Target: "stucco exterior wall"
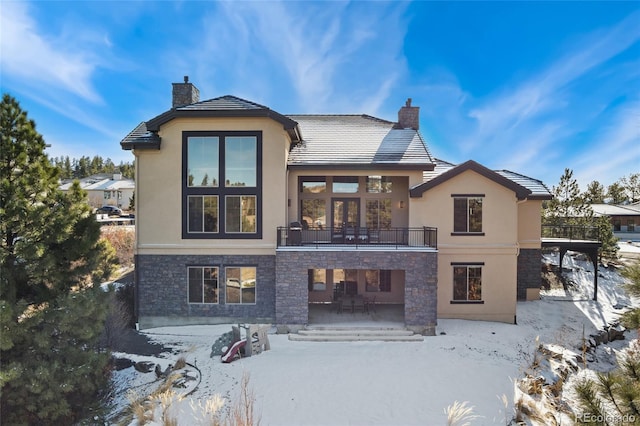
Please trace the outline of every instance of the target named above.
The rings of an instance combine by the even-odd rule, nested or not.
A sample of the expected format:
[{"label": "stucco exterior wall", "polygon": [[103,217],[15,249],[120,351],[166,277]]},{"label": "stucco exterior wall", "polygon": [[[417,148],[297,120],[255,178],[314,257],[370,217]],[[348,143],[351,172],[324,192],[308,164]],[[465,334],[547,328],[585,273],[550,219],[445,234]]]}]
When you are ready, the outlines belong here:
[{"label": "stucco exterior wall", "polygon": [[542,200],[528,200],[518,204],[518,241],[521,249],[537,249],[541,248],[541,235],[542,230],[541,225],[541,218]]},{"label": "stucco exterior wall", "polygon": [[[412,212],[416,212],[410,218],[411,226],[421,226],[427,224],[438,228],[438,316],[442,318],[456,318],[495,321],[514,323],[516,311],[518,236],[518,205],[515,193],[507,188],[471,170],[467,170],[424,193],[421,198],[412,198]],[[483,194],[482,215],[482,235],[453,235],[454,204],[452,194]],[[453,263],[473,263],[482,263],[482,303],[451,303],[453,298]]]},{"label": "stucco exterior wall", "polygon": [[[438,318],[454,318],[514,323],[516,314],[517,298],[516,290],[517,286],[517,259],[514,251],[510,252],[488,254],[483,252],[470,253],[463,255],[440,252],[438,260]],[[453,303],[453,266],[454,262],[482,262],[482,303]]]},{"label": "stucco exterior wall", "polygon": [[[162,139],[160,150],[136,151],[136,210],[138,219],[137,236],[137,254],[167,254],[190,253],[197,254],[218,253],[222,250],[228,254],[273,254],[276,244],[276,227],[285,222],[287,201],[286,182],[286,158],[289,139],[281,124],[266,118],[179,118],[171,121],[162,126],[159,134]],[[263,186],[262,209],[262,231],[263,236],[262,240],[182,239],[182,132],[187,131],[262,131],[262,182]]]}]

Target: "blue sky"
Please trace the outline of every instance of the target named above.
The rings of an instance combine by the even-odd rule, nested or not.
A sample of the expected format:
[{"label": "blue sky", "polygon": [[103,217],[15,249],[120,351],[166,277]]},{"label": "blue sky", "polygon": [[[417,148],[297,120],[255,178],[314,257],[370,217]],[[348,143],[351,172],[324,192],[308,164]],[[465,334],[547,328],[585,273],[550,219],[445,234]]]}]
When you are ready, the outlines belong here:
[{"label": "blue sky", "polygon": [[181,82],[185,74],[200,90],[202,100],[230,94],[261,103],[283,114],[306,113],[364,113],[395,121],[398,110],[410,96],[420,109],[420,129],[435,157],[456,163],[472,159],[494,169],[507,169],[542,180],[550,187],[557,184],[565,168],[571,168],[583,189],[594,179],[606,186],[631,173],[640,173],[640,2],[317,2],[93,1],[5,1],[0,2],[0,88],[17,98],[50,145],[49,156],[104,156],[116,161],[133,161],[132,153],[120,150],[119,141],[136,125],[170,108],[172,82]]}]

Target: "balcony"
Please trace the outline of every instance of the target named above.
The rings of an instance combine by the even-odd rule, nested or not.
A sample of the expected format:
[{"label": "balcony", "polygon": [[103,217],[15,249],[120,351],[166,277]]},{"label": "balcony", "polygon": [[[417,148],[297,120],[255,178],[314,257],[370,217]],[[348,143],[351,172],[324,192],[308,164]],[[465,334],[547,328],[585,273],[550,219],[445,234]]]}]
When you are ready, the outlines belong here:
[{"label": "balcony", "polygon": [[366,248],[399,249],[411,247],[420,247],[437,248],[437,228],[428,227],[412,228],[369,229],[362,227],[329,227],[304,229],[295,222],[291,227],[277,227],[277,247],[284,247],[301,246],[307,248]]},{"label": "balcony", "polygon": [[560,239],[572,241],[600,241],[598,226],[571,225],[569,224],[560,224],[558,225],[542,225],[542,239]]}]

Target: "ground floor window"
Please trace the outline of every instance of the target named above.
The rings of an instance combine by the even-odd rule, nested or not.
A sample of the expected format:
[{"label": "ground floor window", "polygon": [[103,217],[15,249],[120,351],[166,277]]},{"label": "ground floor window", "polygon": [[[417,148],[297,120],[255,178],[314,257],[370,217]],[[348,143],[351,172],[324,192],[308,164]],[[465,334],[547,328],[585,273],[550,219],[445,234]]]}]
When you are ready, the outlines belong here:
[{"label": "ground floor window", "polygon": [[354,269],[333,269],[333,280],[334,296],[341,296],[344,294],[353,295],[357,294],[358,270]]},{"label": "ground floor window", "polygon": [[481,288],[482,286],[482,264],[468,264],[464,265],[458,264],[453,264],[453,301],[482,301],[482,295]]},{"label": "ground floor window", "polygon": [[391,292],[391,270],[365,270],[365,290],[368,292]]},{"label": "ground floor window", "polygon": [[627,232],[635,232],[635,225],[634,220],[628,220],[627,227]]},{"label": "ground floor window", "polygon": [[188,303],[199,303],[218,304],[218,267],[188,267]]},{"label": "ground floor window", "polygon": [[257,284],[256,279],[256,267],[225,267],[226,291],[226,304],[256,304],[256,288]]},{"label": "ground floor window", "polygon": [[308,287],[309,291],[326,291],[326,286],[327,278],[326,280],[327,273],[327,269],[308,269]]}]

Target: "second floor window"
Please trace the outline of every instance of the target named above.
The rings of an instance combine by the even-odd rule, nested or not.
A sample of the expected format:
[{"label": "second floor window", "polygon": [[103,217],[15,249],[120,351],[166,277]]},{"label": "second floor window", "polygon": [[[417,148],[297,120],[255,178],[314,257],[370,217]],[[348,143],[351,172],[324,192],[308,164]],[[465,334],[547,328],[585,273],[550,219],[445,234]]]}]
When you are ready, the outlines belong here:
[{"label": "second floor window", "polygon": [[262,149],[261,132],[219,132],[193,131],[183,133],[183,238],[261,238],[261,173]]},{"label": "second floor window", "polygon": [[454,196],[454,233],[472,233],[479,234],[483,232],[482,223],[482,210],[483,198],[480,196]]}]

